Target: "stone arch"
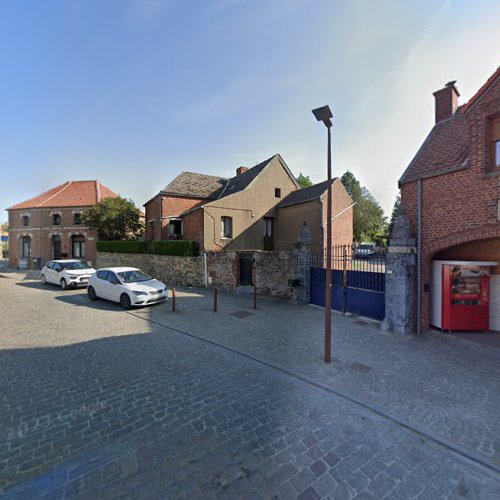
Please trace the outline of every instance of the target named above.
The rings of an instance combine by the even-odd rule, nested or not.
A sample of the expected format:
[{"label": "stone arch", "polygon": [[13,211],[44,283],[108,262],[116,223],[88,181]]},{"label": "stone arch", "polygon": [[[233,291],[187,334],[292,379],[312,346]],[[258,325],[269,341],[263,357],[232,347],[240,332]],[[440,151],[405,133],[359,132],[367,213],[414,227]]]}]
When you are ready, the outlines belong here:
[{"label": "stone arch", "polygon": [[459,231],[442,238],[435,240],[426,248],[427,252],[431,258],[437,253],[450,247],[479,240],[500,237],[500,224],[490,224],[467,231]]}]

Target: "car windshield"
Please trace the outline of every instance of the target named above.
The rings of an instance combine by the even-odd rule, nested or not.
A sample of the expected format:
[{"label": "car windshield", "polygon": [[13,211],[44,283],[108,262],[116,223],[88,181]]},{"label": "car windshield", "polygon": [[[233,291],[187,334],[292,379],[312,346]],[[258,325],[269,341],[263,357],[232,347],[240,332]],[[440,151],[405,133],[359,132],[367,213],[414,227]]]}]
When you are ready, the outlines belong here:
[{"label": "car windshield", "polygon": [[134,283],[151,280],[152,278],[143,272],[139,270],[132,270],[128,271],[125,271],[117,273],[123,283]]},{"label": "car windshield", "polygon": [[90,269],[90,266],[83,262],[69,262],[65,263],[61,263],[63,269],[70,270],[75,270]]}]

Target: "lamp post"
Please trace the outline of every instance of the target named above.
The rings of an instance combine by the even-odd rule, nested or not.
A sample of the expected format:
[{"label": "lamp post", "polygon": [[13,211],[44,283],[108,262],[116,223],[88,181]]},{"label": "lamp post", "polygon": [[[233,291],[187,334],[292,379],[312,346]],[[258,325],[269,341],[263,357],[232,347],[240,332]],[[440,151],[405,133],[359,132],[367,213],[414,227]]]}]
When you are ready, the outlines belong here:
[{"label": "lamp post", "polygon": [[332,208],[331,187],[332,183],[331,152],[331,131],[332,123],[331,119],[333,115],[328,105],[311,110],[317,120],[323,122],[327,129],[327,177],[328,181],[327,194],[327,203],[326,244],[326,267],[325,290],[325,341],[324,359],[325,363],[331,363],[331,284],[332,250]]}]

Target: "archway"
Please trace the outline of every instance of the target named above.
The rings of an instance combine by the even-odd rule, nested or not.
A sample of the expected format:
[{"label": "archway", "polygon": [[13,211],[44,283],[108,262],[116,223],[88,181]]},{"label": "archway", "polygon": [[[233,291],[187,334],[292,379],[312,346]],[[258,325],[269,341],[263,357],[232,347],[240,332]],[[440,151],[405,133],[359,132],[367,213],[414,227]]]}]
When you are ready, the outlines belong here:
[{"label": "archway", "polygon": [[455,235],[451,241],[456,241],[456,238],[461,238],[463,242],[445,247],[433,253],[432,260],[478,262],[499,262],[497,266],[489,267],[489,290],[488,294],[489,308],[489,330],[500,333],[500,236],[496,236],[471,239],[471,236],[488,235],[488,231],[476,231],[478,232],[466,233],[460,236]]}]

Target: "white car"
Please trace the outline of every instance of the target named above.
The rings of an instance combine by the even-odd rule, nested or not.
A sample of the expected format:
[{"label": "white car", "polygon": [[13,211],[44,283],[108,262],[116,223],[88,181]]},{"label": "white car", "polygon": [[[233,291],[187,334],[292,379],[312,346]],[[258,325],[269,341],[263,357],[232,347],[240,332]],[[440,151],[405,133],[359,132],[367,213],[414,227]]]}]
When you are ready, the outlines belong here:
[{"label": "white car", "polygon": [[64,290],[70,287],[87,286],[89,278],[97,271],[84,262],[74,259],[76,260],[54,260],[47,262],[41,271],[41,279],[43,283],[50,283],[58,285]]},{"label": "white car", "polygon": [[102,298],[120,303],[123,308],[128,309],[132,306],[140,306],[158,303],[168,299],[168,293],[167,286],[163,283],[149,276],[139,269],[130,267],[112,267],[99,269],[90,279],[87,290],[90,301],[98,298]]}]

